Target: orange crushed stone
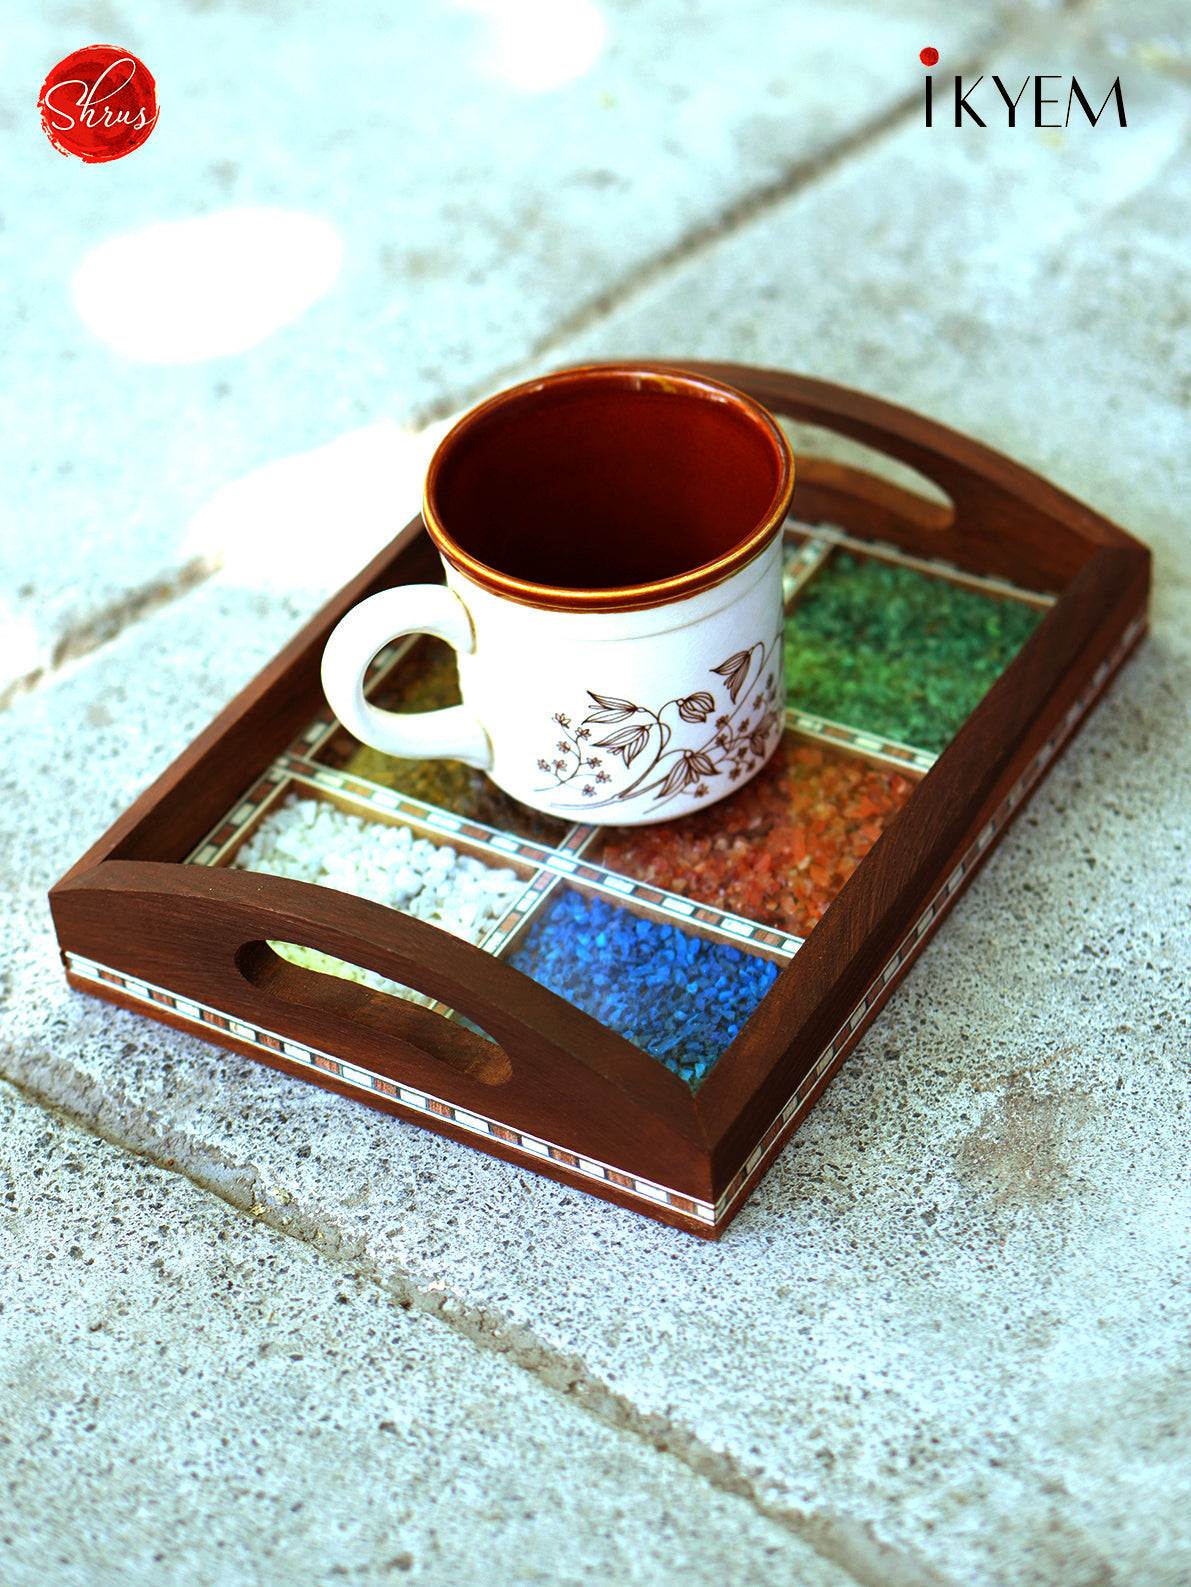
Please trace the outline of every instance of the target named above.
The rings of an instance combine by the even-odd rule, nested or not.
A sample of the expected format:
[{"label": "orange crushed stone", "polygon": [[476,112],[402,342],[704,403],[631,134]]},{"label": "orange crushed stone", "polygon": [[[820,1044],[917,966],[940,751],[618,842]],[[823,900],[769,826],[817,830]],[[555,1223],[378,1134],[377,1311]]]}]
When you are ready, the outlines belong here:
[{"label": "orange crushed stone", "polygon": [[724,800],[680,820],[642,827],[608,829],[598,858],[602,864],[629,877],[801,937],[806,937],[912,791],[914,783],[901,773],[787,735],[769,763],[753,780]]}]

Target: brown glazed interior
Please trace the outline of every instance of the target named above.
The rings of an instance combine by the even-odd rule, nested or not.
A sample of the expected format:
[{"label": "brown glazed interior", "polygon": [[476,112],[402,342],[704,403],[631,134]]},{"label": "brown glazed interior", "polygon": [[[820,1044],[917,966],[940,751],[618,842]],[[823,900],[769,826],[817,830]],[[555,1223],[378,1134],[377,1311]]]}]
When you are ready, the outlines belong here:
[{"label": "brown glazed interior", "polygon": [[423,516],[444,558],[482,586],[526,604],[563,610],[612,610],[662,604],[720,582],[752,560],[782,525],[793,489],[793,461],[783,431],[760,404],[713,380],[652,366],[596,366],[565,371],[512,388],[471,411],[446,437],[433,457],[426,480]]}]

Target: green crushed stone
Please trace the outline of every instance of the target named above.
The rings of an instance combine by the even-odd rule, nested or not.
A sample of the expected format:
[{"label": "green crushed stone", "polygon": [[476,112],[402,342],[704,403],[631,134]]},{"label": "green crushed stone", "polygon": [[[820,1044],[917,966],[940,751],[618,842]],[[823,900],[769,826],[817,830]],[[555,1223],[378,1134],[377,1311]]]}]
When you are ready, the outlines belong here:
[{"label": "green crushed stone", "polygon": [[943,750],[1034,630],[1045,613],[1014,599],[999,599],[902,566],[840,552],[833,556],[807,587],[787,621],[785,648],[788,703],[791,707],[937,754]]}]

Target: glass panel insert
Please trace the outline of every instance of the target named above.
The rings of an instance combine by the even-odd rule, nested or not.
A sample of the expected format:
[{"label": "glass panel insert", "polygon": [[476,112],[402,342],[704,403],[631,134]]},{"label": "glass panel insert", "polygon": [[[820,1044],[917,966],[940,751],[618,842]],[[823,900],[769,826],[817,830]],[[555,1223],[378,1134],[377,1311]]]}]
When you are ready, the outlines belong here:
[{"label": "glass panel insert", "polygon": [[[396,758],[362,744],[341,727],[318,756],[319,761],[356,777],[496,829],[550,845],[560,843],[571,828],[568,823],[526,807],[503,792],[483,773],[454,760]],[[442,641],[426,635],[411,646],[368,692],[370,702],[382,709],[403,712],[436,710],[460,703],[455,652]]]},{"label": "glass panel insert", "polygon": [[662,1062],[696,1088],[775,982],[780,966],[769,960],[564,886],[551,895],[508,957],[511,964]]},{"label": "glass panel insert", "polygon": [[646,826],[609,829],[596,855],[603,866],[680,895],[801,937],[807,935],[913,789],[914,782],[903,773],[803,741],[789,731],[763,771],[728,798],[680,820]]},{"label": "glass panel insert", "polygon": [[1016,599],[997,597],[890,562],[840,551],[809,581],[787,619],[785,655],[788,704],[792,708],[940,754],[1031,634],[1045,612]]}]

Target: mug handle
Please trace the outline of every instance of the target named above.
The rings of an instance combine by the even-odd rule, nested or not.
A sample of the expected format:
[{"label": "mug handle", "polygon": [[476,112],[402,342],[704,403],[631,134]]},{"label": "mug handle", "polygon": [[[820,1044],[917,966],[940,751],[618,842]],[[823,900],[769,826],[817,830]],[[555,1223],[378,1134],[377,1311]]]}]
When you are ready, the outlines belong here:
[{"label": "mug handle", "polygon": [[373,657],[385,645],[407,634],[422,633],[441,638],[460,654],[473,654],[476,642],[470,616],[460,598],[445,585],[410,585],[386,589],[368,598],[345,614],[330,636],[324,649],[321,671],[324,693],[337,718],[361,741],[386,754],[415,759],[450,758],[485,771],[492,766],[492,749],[487,733],[471,711],[463,704],[428,712],[397,713],[372,706],[364,696],[364,678]]}]

